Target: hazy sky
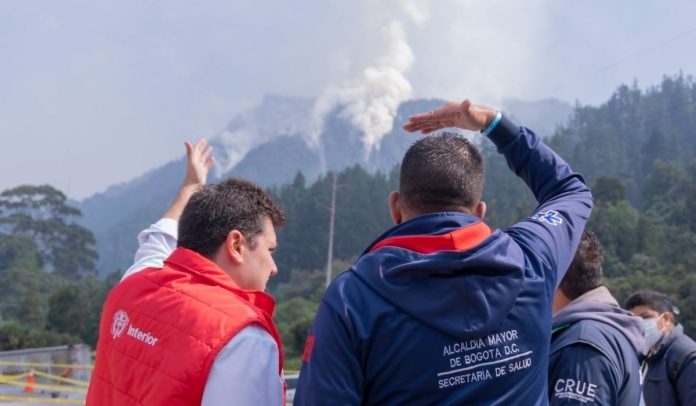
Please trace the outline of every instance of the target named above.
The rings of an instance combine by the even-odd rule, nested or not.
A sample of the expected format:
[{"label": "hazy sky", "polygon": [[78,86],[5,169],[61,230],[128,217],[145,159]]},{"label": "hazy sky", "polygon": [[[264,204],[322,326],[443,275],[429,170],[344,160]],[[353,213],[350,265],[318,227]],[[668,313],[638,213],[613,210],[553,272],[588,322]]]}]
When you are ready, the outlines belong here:
[{"label": "hazy sky", "polygon": [[[214,1],[48,0],[42,1],[0,0],[0,135],[4,149],[0,163],[0,190],[23,183],[51,183],[73,198],[82,199],[115,183],[126,181],[183,153],[182,140],[217,134],[234,114],[259,102],[265,93],[320,97],[341,101],[353,96],[364,101],[376,95],[393,104],[406,97],[473,98],[494,104],[504,96],[532,100],[549,97],[589,104],[604,102],[618,84],[638,80],[640,86],[658,84],[663,74],[696,74],[696,2],[689,0],[659,2],[642,0],[515,0],[378,0]],[[356,117],[370,122],[371,116],[359,117],[361,108],[380,108],[355,102]]]}]

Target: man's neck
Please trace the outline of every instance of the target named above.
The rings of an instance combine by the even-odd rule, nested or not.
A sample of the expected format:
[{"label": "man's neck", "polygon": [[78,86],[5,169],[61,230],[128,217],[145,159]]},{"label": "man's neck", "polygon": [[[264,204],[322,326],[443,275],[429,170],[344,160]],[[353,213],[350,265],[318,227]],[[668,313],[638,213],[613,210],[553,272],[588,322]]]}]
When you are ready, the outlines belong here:
[{"label": "man's neck", "polygon": [[565,307],[572,301],[564,294],[559,287],[554,294],[552,304],[552,315],[555,316]]},{"label": "man's neck", "polygon": [[[437,211],[431,212],[413,212],[406,209],[402,209],[402,223],[415,218],[426,215],[438,213]],[[473,211],[467,208],[462,207],[451,211],[470,215],[475,215]]]}]

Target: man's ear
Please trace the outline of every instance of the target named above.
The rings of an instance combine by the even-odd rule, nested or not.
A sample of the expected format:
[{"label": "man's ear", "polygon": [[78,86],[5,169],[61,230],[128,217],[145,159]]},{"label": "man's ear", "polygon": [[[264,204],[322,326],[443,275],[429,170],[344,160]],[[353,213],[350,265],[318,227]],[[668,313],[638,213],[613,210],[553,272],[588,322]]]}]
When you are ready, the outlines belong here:
[{"label": "man's ear", "polygon": [[485,202],[484,201],[480,201],[477,205],[474,211],[474,215],[479,218],[483,220],[485,216],[487,207]]},{"label": "man's ear", "polygon": [[403,220],[403,215],[401,211],[400,193],[397,191],[392,191],[389,196],[389,204],[390,214],[395,225],[401,224]]},{"label": "man's ear", "polygon": [[670,325],[674,325],[675,324],[675,320],[673,314],[670,312],[666,312],[662,315],[665,322],[669,322]]},{"label": "man's ear", "polygon": [[226,253],[230,261],[234,264],[240,264],[244,261],[242,255],[245,248],[245,238],[241,232],[237,230],[231,230],[228,234],[226,239],[224,243]]}]

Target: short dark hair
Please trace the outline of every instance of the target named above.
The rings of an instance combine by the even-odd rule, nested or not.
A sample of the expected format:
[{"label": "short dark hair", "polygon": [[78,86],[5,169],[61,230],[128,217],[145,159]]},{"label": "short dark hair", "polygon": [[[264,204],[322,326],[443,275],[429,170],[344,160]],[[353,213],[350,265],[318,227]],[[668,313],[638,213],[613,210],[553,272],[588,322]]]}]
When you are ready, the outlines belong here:
[{"label": "short dark hair", "polygon": [[449,211],[462,211],[463,208],[472,209],[480,202],[482,196],[485,173],[482,156],[476,147],[460,134],[442,133],[421,138],[408,149],[402,161],[400,173],[400,196],[406,207],[420,214]]},{"label": "short dark hair", "polygon": [[596,235],[589,230],[585,230],[582,235],[580,242],[570,266],[559,286],[565,296],[572,300],[602,285],[603,272],[602,268],[603,262],[603,249]]},{"label": "short dark hair", "polygon": [[645,306],[657,312],[661,313],[668,312],[678,316],[679,312],[679,308],[673,304],[671,300],[664,294],[656,291],[648,290],[642,290],[631,295],[627,300],[624,307],[629,310],[637,306]]},{"label": "short dark hair", "polygon": [[233,229],[241,232],[253,247],[256,238],[263,230],[263,222],[265,217],[269,218],[275,227],[281,227],[285,222],[285,216],[282,210],[271,198],[267,193],[254,183],[236,178],[230,178],[218,184],[206,185],[192,196],[184,208],[178,227],[178,246],[189,249],[210,258],[219,248]]}]

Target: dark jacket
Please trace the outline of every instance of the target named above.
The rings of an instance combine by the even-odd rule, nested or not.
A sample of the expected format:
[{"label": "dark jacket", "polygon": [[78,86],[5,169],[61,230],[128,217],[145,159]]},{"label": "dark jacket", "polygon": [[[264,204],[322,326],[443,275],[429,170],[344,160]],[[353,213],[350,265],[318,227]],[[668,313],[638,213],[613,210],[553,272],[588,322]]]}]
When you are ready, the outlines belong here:
[{"label": "dark jacket", "polygon": [[647,357],[643,366],[647,369],[643,384],[643,393],[646,406],[696,405],[696,343],[683,333],[682,325],[677,325],[672,330],[663,340],[657,351]]},{"label": "dark jacket", "polygon": [[562,309],[552,320],[553,330],[549,368],[549,397],[551,405],[601,405],[638,406],[641,395],[639,358],[643,355],[645,347],[643,336],[642,320],[619,307],[618,303],[605,287],[601,286],[580,296]]},{"label": "dark jacket", "polygon": [[490,136],[515,172],[526,181],[540,203],[535,215],[503,231],[492,231],[478,218],[464,213],[437,213],[414,218],[393,228],[377,239],[348,271],[336,278],[323,297],[308,340],[295,398],[294,405],[547,405],[547,381],[552,292],[571,261],[592,206],[592,197],[581,177],[529,130],[515,126],[504,118]]}]

